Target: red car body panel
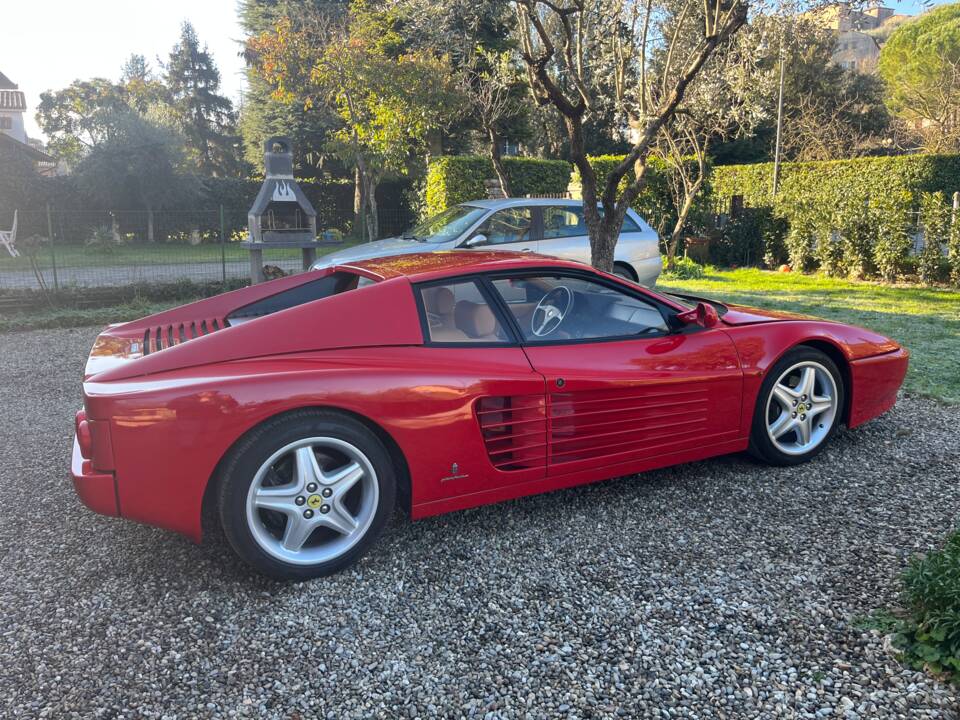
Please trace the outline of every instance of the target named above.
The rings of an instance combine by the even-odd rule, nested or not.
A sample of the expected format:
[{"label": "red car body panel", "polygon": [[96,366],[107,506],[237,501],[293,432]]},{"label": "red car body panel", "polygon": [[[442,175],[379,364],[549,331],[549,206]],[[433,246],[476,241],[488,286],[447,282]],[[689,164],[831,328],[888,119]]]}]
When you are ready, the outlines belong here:
[{"label": "red car body panel", "polygon": [[[203,497],[221,459],[242,436],[271,416],[306,407],[332,408],[355,414],[376,429],[391,447],[409,482],[411,516],[417,518],[746,449],[756,397],[767,369],[799,343],[813,344],[832,354],[843,370],[848,390],[847,422],[852,427],[892,407],[907,366],[907,354],[896,343],[869,331],[839,324],[744,308],[730,308],[716,327],[646,338],[546,345],[442,346],[425,343],[412,283],[483,272],[551,268],[588,271],[583,265],[528,255],[472,252],[401,256],[308,273],[246,288],[107,329],[97,340],[89,360],[71,470],[78,496],[93,510],[167,528],[200,540]],[[236,309],[337,272],[352,273],[378,282],[231,326],[229,317]],[[661,303],[682,310],[673,300],[650,293]]]}]

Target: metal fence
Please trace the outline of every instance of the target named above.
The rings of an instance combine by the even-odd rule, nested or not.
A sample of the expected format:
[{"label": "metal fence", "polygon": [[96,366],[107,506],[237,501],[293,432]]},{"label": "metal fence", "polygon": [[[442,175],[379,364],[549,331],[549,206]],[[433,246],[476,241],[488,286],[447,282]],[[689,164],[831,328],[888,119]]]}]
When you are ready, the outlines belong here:
[{"label": "metal fence", "polygon": [[[207,210],[173,211],[58,212],[55,208],[27,208],[16,212],[17,229],[15,245],[21,256],[14,257],[0,245],[0,292],[43,289],[57,291],[73,288],[102,288],[149,284],[235,282],[250,278],[249,251],[239,243],[247,238],[247,208],[219,207]],[[365,229],[350,216],[330,227],[318,227],[318,237],[324,244],[319,254],[368,240]],[[301,251],[297,249],[265,249],[263,262],[289,273],[302,269]],[[400,234],[410,223],[409,213],[397,210],[380,211],[378,238]],[[14,213],[0,214],[0,232],[12,229]]]}]

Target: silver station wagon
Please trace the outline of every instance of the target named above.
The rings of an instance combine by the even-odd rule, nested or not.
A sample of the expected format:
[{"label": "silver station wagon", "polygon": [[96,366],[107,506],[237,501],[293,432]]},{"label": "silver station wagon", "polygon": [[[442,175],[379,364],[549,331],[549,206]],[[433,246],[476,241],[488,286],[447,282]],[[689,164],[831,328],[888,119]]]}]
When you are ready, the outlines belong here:
[{"label": "silver station wagon", "polygon": [[[401,237],[391,238],[347,248],[321,257],[313,264],[314,269],[376,257],[413,253],[461,249],[491,249],[533,252],[586,263],[590,263],[590,244],[581,201],[556,199],[517,199],[471,201],[454,206],[416,226]],[[632,210],[628,210],[615,251],[615,274],[648,287],[654,285],[662,269],[658,234]]]}]

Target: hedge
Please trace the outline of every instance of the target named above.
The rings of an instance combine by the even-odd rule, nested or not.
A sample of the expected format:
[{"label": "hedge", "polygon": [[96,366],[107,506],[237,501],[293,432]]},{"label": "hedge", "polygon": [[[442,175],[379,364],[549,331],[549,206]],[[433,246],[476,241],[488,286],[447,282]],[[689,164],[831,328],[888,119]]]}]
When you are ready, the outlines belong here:
[{"label": "hedge", "polygon": [[715,197],[725,201],[736,195],[742,195],[746,205],[756,207],[771,206],[782,216],[789,217],[800,208],[807,210],[817,208],[832,212],[840,199],[864,201],[908,191],[916,197],[923,192],[942,192],[949,194],[960,189],[960,155],[910,155],[799,163],[783,163],[781,167],[780,184],[776,198],[772,196],[773,163],[714,167],[712,177],[712,190]]},{"label": "hedge", "polygon": [[[84,243],[96,228],[111,223],[110,211],[114,211],[121,233],[145,234],[146,212],[144,208],[111,208],[91,203],[71,176],[51,178],[27,175],[31,182],[20,182],[18,193],[0,194],[0,227],[9,227],[15,210],[19,210],[21,234],[25,237],[34,234],[47,235],[46,205],[51,207],[55,235],[60,242]],[[259,179],[199,177],[186,175],[181,177],[180,200],[165,207],[155,208],[155,228],[158,239],[169,239],[189,235],[192,230],[198,229],[202,237],[219,237],[219,207],[224,207],[227,238],[241,234],[247,223],[247,214],[262,184]],[[317,212],[317,230],[332,229],[349,232],[353,224],[354,185],[350,180],[301,180],[299,184]],[[382,230],[388,234],[398,233],[411,224],[415,218],[409,204],[410,180],[400,179],[383,181],[378,187],[377,194]]]},{"label": "hedge", "polygon": [[[712,178],[713,201],[727,205],[734,196],[741,196],[746,207],[767,212],[786,223],[785,246],[791,265],[798,270],[819,269],[829,274],[862,277],[878,276],[890,281],[905,273],[917,272],[922,282],[944,281],[951,272],[956,283],[960,277],[960,249],[957,242],[958,230],[941,219],[949,215],[950,195],[960,189],[960,155],[916,155],[783,164],[777,196],[772,195],[773,163],[715,167]],[[926,248],[917,260],[909,257],[913,233],[920,230],[926,239]],[[949,262],[943,258],[942,248],[949,247]]]},{"label": "hedge", "polygon": [[[425,192],[425,210],[428,215],[433,215],[459,203],[486,197],[485,180],[495,177],[492,161],[488,158],[477,156],[441,156],[431,160],[428,167]],[[566,192],[570,183],[571,167],[566,161],[519,157],[504,157],[503,162],[514,196],[560,195]]]}]

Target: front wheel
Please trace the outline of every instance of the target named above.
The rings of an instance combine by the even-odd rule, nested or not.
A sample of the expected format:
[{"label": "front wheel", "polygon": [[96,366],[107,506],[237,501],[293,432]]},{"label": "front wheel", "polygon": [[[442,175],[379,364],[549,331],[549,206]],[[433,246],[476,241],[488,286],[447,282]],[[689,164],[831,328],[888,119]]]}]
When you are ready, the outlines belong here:
[{"label": "front wheel", "polygon": [[794,465],[807,461],[816,455],[835,432],[840,422],[844,400],[844,389],[842,377],[834,362],[824,353],[813,348],[799,347],[789,352],[774,365],[763,382],[758,396],[751,433],[750,446],[751,454],[773,465]]},{"label": "front wheel", "polygon": [[395,477],[387,450],[373,432],[353,417],[324,411],[301,411],[269,421],[258,428],[233,449],[224,464],[219,498],[220,518],[226,537],[239,556],[262,573],[280,579],[305,579],[332,574],[352,564],[372,545],[391,516],[395,499]]}]

